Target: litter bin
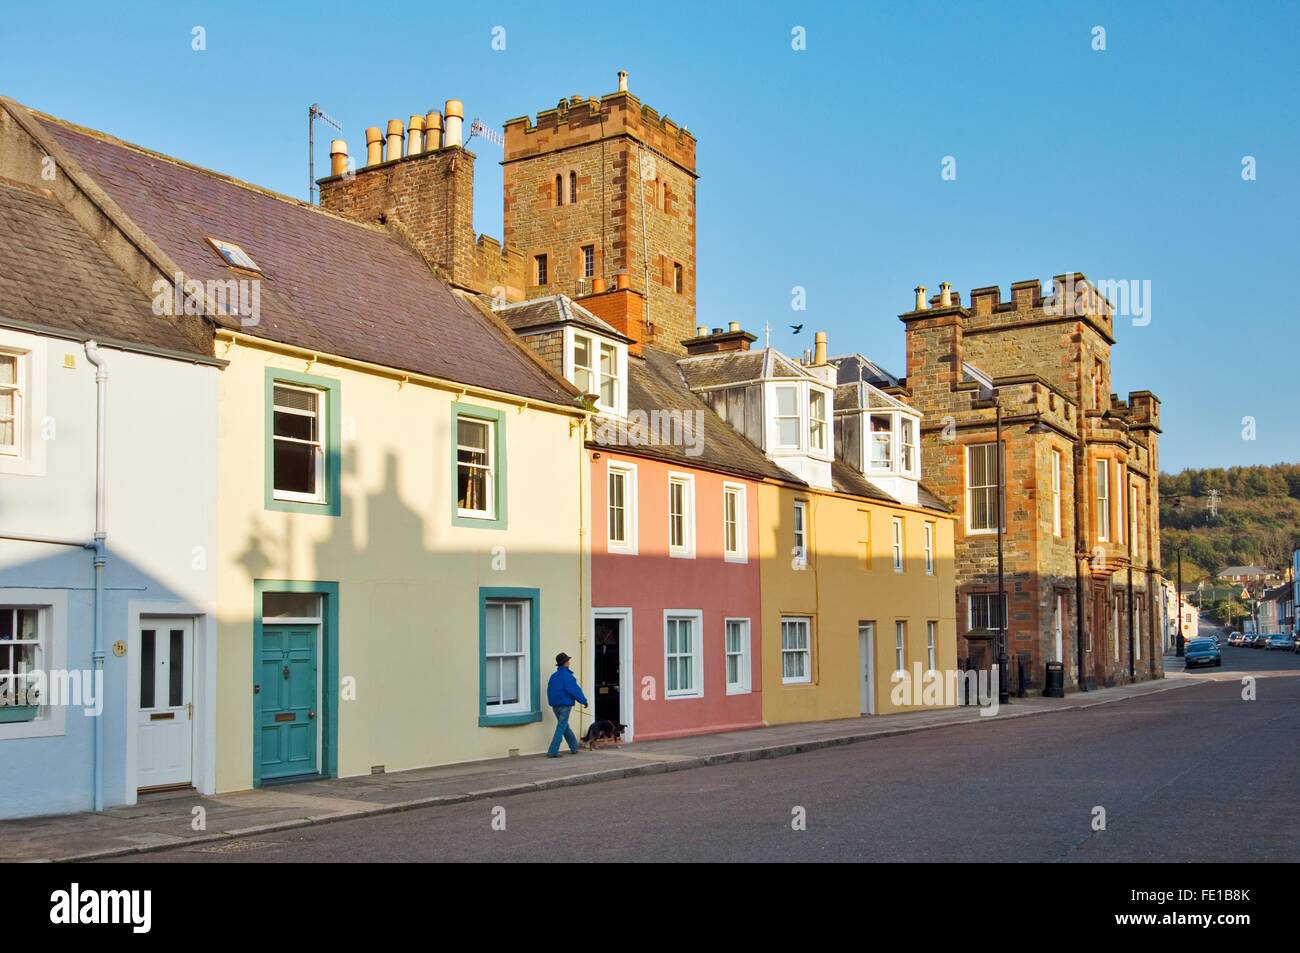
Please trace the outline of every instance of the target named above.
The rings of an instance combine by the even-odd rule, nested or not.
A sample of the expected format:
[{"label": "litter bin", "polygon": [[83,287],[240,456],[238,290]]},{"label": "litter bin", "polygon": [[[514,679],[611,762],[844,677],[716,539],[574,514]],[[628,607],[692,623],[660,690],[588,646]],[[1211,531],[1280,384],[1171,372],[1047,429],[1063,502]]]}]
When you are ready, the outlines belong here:
[{"label": "litter bin", "polygon": [[1065,698],[1064,679],[1064,665],[1060,662],[1046,662],[1044,697]]}]

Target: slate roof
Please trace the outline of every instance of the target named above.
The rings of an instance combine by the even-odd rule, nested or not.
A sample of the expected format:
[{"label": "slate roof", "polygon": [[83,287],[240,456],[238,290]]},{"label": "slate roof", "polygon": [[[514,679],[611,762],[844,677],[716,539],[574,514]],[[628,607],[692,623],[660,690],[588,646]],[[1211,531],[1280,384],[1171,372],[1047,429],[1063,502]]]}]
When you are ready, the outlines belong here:
[{"label": "slate roof", "polygon": [[821,383],[819,379],[788,358],[770,347],[755,351],[737,350],[689,357],[679,360],[681,374],[691,388],[704,389],[716,386],[740,384],[774,378],[809,378]]},{"label": "slate roof", "polygon": [[483,315],[436,278],[422,257],[379,226],[362,225],[305,204],[36,113],[35,118],[117,204],[191,279],[223,281],[247,275],[233,271],[207,241],[209,236],[238,244],[261,268],[260,324],[235,329],[272,341],[529,398],[564,404],[575,403],[574,390],[541,365],[503,325]]},{"label": "slate roof", "polygon": [[522,334],[569,323],[590,329],[613,339],[628,343],[632,341],[604,320],[565,295],[553,295],[494,308],[495,312],[513,331]]},{"label": "slate roof", "polygon": [[133,285],[52,194],[0,179],[0,316],[15,322],[45,327],[81,338],[95,338],[104,343],[133,344],[212,359],[211,332],[201,319],[155,317],[150,299]]},{"label": "slate roof", "polygon": [[828,358],[828,362],[837,367],[837,383],[842,384],[856,383],[861,380],[882,388],[899,386],[899,379],[870,359],[859,353]]},{"label": "slate roof", "polygon": [[[798,484],[799,480],[766,458],[764,454],[729,425],[700,398],[686,387],[677,366],[676,357],[646,346],[643,358],[628,356],[628,412],[640,410],[648,414],[653,411],[675,410],[700,413],[703,424],[703,439],[698,443],[702,452],[698,455],[689,455],[685,446],[665,443],[625,447],[628,452],[682,465],[715,470],[753,479],[771,478]],[[649,442],[649,434],[636,430],[642,440]],[[598,435],[602,424],[598,421],[596,427]],[[610,450],[616,452],[619,448],[611,445]]]}]

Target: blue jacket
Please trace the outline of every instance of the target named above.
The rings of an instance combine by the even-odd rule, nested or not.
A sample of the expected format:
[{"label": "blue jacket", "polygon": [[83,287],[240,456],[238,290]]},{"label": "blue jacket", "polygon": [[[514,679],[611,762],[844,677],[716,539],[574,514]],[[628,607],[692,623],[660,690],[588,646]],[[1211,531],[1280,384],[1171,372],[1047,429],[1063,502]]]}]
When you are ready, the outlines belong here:
[{"label": "blue jacket", "polygon": [[586,707],[588,702],[579,685],[572,671],[566,666],[558,666],[548,681],[547,692],[548,704],[552,706],[572,706],[576,701]]}]

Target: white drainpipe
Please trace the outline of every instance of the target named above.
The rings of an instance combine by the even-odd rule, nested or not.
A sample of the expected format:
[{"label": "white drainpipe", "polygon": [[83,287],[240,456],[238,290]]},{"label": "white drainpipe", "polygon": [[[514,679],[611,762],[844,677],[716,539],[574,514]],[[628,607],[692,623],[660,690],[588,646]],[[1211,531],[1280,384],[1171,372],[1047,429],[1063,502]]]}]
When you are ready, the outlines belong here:
[{"label": "white drainpipe", "polygon": [[[93,627],[93,651],[92,655],[95,683],[102,684],[105,655],[103,644],[104,632],[104,578],[106,559],[105,503],[107,394],[108,370],[94,339],[85,342],[84,347],[87,359],[96,369],[95,377],[97,404],[96,437],[96,479],[95,496],[94,573],[95,583]],[[94,811],[102,811],[104,807],[103,774],[104,720],[102,714],[94,719],[93,781]]]}]

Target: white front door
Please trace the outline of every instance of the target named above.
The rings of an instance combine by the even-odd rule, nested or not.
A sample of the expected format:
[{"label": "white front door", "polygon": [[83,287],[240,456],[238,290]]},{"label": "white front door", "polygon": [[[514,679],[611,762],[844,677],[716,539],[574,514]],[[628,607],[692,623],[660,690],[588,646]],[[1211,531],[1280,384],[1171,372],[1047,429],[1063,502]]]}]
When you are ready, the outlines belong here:
[{"label": "white front door", "polygon": [[874,627],[872,623],[860,623],[859,628],[860,654],[860,710],[862,714],[874,714],[875,706],[874,663]]},{"label": "white front door", "polygon": [[192,704],[194,625],[192,619],[147,618],[141,621],[139,661],[138,754],[138,788],[189,784],[192,780],[193,709]]}]

